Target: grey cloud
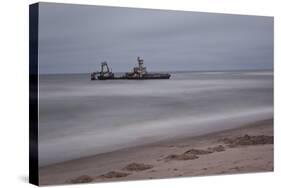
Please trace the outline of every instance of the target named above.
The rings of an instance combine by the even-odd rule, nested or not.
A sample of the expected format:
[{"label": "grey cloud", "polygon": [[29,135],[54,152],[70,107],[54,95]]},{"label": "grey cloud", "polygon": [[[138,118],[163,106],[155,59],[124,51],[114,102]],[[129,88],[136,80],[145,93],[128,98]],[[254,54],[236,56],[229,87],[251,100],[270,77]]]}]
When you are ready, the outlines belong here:
[{"label": "grey cloud", "polygon": [[114,71],[128,71],[136,62],[136,56],[144,57],[148,69],[153,71],[198,70],[255,69],[273,69],[273,17],[247,16],[203,13],[180,11],[171,11],[109,7],[44,3],[40,3],[39,28],[39,61],[40,73],[69,73],[90,72],[99,67],[100,60],[108,60]]}]

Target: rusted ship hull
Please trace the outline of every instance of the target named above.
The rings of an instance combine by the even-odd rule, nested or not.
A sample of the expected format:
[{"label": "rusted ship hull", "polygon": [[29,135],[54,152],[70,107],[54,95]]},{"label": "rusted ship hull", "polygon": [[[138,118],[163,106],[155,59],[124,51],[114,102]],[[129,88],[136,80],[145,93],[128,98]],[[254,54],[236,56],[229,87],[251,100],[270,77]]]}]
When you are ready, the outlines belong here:
[{"label": "rusted ship hull", "polygon": [[125,79],[139,80],[154,79],[169,79],[171,75],[170,74],[158,73],[153,74],[155,73],[148,74],[150,73],[143,75],[141,76],[143,77],[128,77],[128,75]]},{"label": "rusted ship hull", "polygon": [[143,80],[160,79],[168,79],[172,76],[170,74],[162,73],[150,73],[152,74],[146,74],[141,76],[143,77],[128,76],[130,75],[118,76],[120,77],[116,76],[112,75],[113,76],[103,76],[93,77],[92,75],[91,79],[94,80],[121,80],[119,79],[128,80]]}]

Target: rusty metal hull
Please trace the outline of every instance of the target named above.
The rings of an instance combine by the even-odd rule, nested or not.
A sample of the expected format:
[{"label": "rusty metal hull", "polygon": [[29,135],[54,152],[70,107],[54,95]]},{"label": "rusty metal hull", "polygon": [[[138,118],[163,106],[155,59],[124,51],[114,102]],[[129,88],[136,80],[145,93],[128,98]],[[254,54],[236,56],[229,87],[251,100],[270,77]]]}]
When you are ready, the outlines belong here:
[{"label": "rusty metal hull", "polygon": [[169,79],[171,75],[170,74],[158,73],[152,73],[150,74],[146,74],[141,77],[127,77],[127,79],[141,80],[150,79]]},{"label": "rusty metal hull", "polygon": [[122,79],[127,80],[143,80],[160,79],[168,79],[172,76],[170,74],[164,73],[150,73],[142,75],[142,77],[126,75],[122,76],[113,76],[115,75],[111,76],[98,76],[97,78],[93,78],[93,77],[90,79],[95,80],[118,80]]}]

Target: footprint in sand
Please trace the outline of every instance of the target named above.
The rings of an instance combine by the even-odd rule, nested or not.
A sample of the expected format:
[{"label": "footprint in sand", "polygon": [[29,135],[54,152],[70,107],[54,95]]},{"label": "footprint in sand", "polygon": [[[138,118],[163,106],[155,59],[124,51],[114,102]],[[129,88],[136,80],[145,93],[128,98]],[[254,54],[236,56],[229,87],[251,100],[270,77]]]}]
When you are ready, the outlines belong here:
[{"label": "footprint in sand", "polygon": [[105,174],[103,174],[97,177],[97,178],[101,179],[105,179],[118,178],[119,178],[125,177],[131,174],[129,173],[115,171],[111,171]]},{"label": "footprint in sand", "polygon": [[71,181],[66,181],[74,184],[79,183],[87,183],[95,181],[93,180],[104,179],[121,178],[130,175],[130,173],[121,172],[115,171],[110,171],[110,172],[103,174],[94,178],[91,177],[87,175],[83,175],[73,179],[69,180]]},{"label": "footprint in sand", "polygon": [[183,153],[185,154],[172,154],[164,158],[166,161],[173,160],[192,160],[200,158],[196,155],[192,154],[187,154]]},{"label": "footprint in sand", "polygon": [[213,153],[213,151],[209,150],[211,151],[207,150],[195,149],[191,149],[187,151],[183,154],[188,154],[199,155],[203,155]]},{"label": "footprint in sand", "polygon": [[246,134],[247,135],[245,135],[241,137],[231,138],[233,139],[228,138],[224,138],[219,140],[221,142],[223,142],[229,146],[227,147],[235,147],[251,145],[258,145],[273,144],[274,140],[274,137],[272,136],[261,135],[255,136],[250,136]]},{"label": "footprint in sand", "polygon": [[77,178],[72,179],[68,182],[68,180],[66,183],[70,183],[74,184],[79,183],[89,183],[93,181],[95,179],[87,175],[80,175],[82,176],[78,176]]},{"label": "footprint in sand", "polygon": [[207,150],[197,149],[191,149],[187,151],[182,154],[172,154],[164,158],[164,160],[168,161],[171,160],[194,160],[199,158],[198,155],[203,155],[210,154],[216,152],[220,152],[225,151],[225,150],[224,146],[220,145],[219,146],[211,147],[210,146]]},{"label": "footprint in sand", "polygon": [[185,154],[190,154],[199,155],[203,155],[210,154],[216,152],[220,152],[225,151],[225,150],[224,146],[220,145],[214,147],[210,147],[206,150],[198,149],[191,149],[185,152]]},{"label": "footprint in sand", "polygon": [[121,170],[134,171],[142,171],[147,170],[153,168],[153,165],[148,164],[136,163],[133,163],[129,164]]},{"label": "footprint in sand", "polygon": [[[115,171],[110,171],[110,172],[100,175],[94,178],[91,177],[87,175],[83,175],[76,178],[70,180],[70,183],[74,183],[72,184],[79,183],[88,183],[98,179],[106,179],[119,178],[126,177],[131,174],[131,173]],[[141,171],[153,168],[153,166],[148,164],[134,163],[132,163],[123,168],[123,170],[132,171]]]}]

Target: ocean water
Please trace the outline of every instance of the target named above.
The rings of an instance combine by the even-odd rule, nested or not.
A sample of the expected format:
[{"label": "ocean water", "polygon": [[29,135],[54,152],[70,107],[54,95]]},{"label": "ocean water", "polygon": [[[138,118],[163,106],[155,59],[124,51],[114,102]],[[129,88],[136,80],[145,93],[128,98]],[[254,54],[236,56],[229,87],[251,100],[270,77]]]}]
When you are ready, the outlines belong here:
[{"label": "ocean water", "polygon": [[40,75],[39,80],[39,165],[42,166],[111,151],[128,147],[140,145],[173,138],[194,136],[237,127],[244,124],[266,119],[273,117],[273,71],[253,71],[251,72],[190,72],[172,73],[171,79],[167,80],[120,80],[90,81],[90,74]]}]

